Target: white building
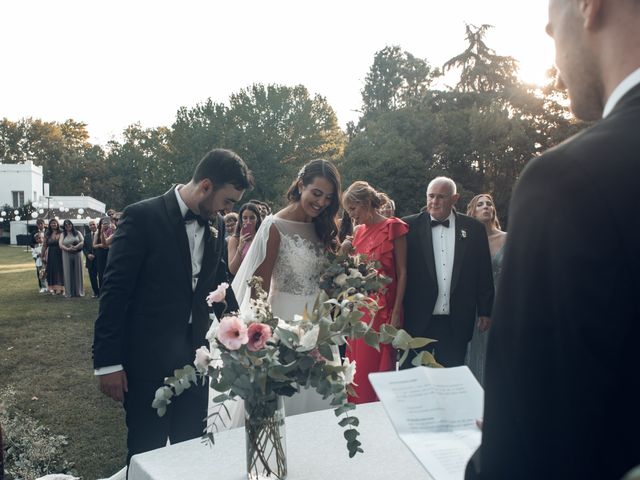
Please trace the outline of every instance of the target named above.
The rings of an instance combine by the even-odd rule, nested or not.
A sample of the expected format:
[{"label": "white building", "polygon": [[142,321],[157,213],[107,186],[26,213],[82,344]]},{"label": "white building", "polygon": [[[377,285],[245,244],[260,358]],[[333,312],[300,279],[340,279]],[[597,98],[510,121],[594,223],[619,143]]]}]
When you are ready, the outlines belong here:
[{"label": "white building", "polygon": [[102,217],[105,213],[106,205],[90,196],[49,196],[49,184],[43,182],[43,168],[35,165],[31,160],[20,164],[0,164],[0,206],[9,205],[13,208],[19,208],[26,204],[31,203],[36,210],[30,218],[7,216],[5,220],[10,223],[10,244],[16,244],[18,235],[27,235],[30,227],[34,227],[36,218],[42,218],[46,221],[51,218],[58,218],[61,222],[65,219],[70,219],[77,225],[86,225],[90,218]]},{"label": "white building", "polygon": [[29,202],[38,202],[44,194],[43,169],[41,167],[34,165],[32,161],[28,161],[18,164],[4,164],[0,163],[0,205],[9,205],[14,208],[18,208]]}]

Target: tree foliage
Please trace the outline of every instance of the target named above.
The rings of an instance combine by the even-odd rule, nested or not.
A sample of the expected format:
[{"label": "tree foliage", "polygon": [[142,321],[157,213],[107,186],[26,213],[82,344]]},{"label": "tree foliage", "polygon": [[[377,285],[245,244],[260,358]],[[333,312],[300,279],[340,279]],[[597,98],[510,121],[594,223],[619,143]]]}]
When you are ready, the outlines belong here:
[{"label": "tree foliage", "polygon": [[[583,125],[571,120],[563,96],[548,86],[543,89],[521,83],[517,75],[517,61],[511,57],[499,56],[485,44],[484,37],[490,26],[475,27],[469,24],[466,28],[467,49],[444,64],[443,71],[459,71],[459,80],[454,88],[446,90],[432,88],[437,70],[422,69],[422,79],[405,78],[407,70],[398,67],[404,59],[416,58],[396,47],[388,47],[376,54],[363,90],[363,115],[357,129],[351,126],[350,141],[341,165],[347,180],[364,179],[393,197],[400,215],[417,212],[425,201],[424,193],[429,180],[438,175],[448,175],[457,182],[462,195],[458,208],[463,211],[471,196],[483,192],[492,192],[501,218],[506,220],[511,191],[521,171],[530,159],[579,130]],[[400,87],[411,83],[423,85],[420,89],[404,89]]]}]

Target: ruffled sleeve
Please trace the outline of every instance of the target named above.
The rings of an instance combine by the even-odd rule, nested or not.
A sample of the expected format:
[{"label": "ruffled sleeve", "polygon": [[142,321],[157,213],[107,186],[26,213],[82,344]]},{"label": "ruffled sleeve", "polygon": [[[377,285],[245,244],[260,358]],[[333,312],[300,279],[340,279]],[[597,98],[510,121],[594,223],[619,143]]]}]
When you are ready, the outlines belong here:
[{"label": "ruffled sleeve", "polygon": [[394,246],[394,240],[408,233],[408,226],[405,222],[398,218],[393,217],[388,219],[379,226],[379,228],[372,232],[371,244],[371,251],[376,253],[379,258],[384,254],[393,250]]}]

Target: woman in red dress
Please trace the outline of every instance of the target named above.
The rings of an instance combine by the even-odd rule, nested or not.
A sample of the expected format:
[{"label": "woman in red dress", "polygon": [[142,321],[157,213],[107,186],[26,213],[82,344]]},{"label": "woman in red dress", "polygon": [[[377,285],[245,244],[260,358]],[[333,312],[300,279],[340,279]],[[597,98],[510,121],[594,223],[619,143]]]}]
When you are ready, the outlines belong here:
[{"label": "woman in red dress", "polygon": [[[343,206],[357,226],[351,243],[356,253],[367,255],[381,264],[380,272],[392,279],[385,292],[377,295],[376,299],[380,309],[373,319],[373,326],[376,331],[385,323],[390,324],[397,328],[402,327],[403,319],[402,306],[406,283],[406,235],[409,227],[401,220],[394,217],[386,218],[377,211],[387,202],[388,196],[378,192],[365,181],[356,181],[343,193]],[[395,370],[396,354],[395,349],[390,345],[380,345],[380,352],[365,343],[364,339],[349,341],[347,352],[348,359],[356,361],[355,389],[357,397],[348,397],[351,403],[364,403],[378,401],[377,397],[368,379],[368,373]],[[372,320],[366,312],[361,321],[368,323]]]}]

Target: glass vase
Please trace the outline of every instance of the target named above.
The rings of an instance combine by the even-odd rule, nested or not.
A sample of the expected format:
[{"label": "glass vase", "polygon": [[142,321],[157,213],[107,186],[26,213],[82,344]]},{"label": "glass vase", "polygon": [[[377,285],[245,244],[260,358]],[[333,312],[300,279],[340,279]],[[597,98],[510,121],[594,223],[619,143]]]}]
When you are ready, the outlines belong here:
[{"label": "glass vase", "polygon": [[271,402],[265,402],[250,408],[245,403],[245,427],[247,474],[248,480],[283,480],[287,478],[287,469],[284,402],[281,396]]}]

